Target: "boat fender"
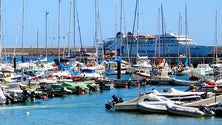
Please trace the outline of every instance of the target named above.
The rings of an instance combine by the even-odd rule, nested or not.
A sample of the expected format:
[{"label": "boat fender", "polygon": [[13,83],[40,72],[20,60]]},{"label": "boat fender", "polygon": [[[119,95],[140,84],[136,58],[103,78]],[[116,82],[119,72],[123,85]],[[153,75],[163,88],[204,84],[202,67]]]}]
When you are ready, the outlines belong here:
[{"label": "boat fender", "polygon": [[53,63],[52,66],[55,67],[57,66],[56,63]]},{"label": "boat fender", "polygon": [[43,100],[47,99],[47,97],[48,96],[44,95],[42,97]]},{"label": "boat fender", "polygon": [[101,92],[100,88],[97,88],[97,92]]},{"label": "boat fender", "polygon": [[128,88],[128,85],[127,84],[123,87]]},{"label": "boat fender", "polygon": [[25,112],[26,115],[30,115],[30,112]]},{"label": "boat fender", "polygon": [[180,72],[184,71],[184,67],[181,67],[177,70]]},{"label": "boat fender", "polygon": [[194,90],[198,87],[193,84],[190,84],[189,88],[190,90]]},{"label": "boat fender", "polygon": [[207,81],[207,85],[210,86],[214,86],[216,84],[214,80],[210,80],[208,83]]},{"label": "boat fender", "polygon": [[138,81],[137,83],[137,87],[140,87],[140,83]]}]

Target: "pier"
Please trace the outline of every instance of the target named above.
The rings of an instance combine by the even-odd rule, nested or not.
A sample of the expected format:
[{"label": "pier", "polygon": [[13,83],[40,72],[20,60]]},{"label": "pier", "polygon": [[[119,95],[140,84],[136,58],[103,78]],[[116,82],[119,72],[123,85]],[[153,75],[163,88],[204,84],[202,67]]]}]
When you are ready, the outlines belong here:
[{"label": "pier", "polygon": [[[198,107],[203,104],[208,106],[209,105],[213,104],[213,103],[221,102],[222,98],[222,95],[218,95],[215,97],[214,98],[214,96],[210,98],[204,99],[197,101],[189,103],[184,104],[185,106]],[[217,101],[215,102],[215,98],[216,98]]]},{"label": "pier", "polygon": [[[58,56],[58,53],[60,53],[62,56],[63,54],[67,55],[69,51],[69,48],[67,47],[60,47],[60,49],[59,48],[57,47],[46,47],[48,48],[44,47],[22,47],[24,48],[18,47],[5,47],[7,48],[2,48],[2,56],[6,56],[5,55],[9,56],[13,56],[15,51],[15,56],[19,56],[23,55],[28,56],[38,56],[42,55],[42,56],[46,55],[46,52],[48,56]],[[85,53],[95,53],[96,49],[95,47],[91,46],[86,46],[82,48],[82,52]],[[77,54],[81,52],[81,47],[75,47],[75,50],[72,46],[72,48],[70,48],[70,54]],[[59,52],[59,51],[59,50],[61,51]]]},{"label": "pier", "polygon": [[[49,56],[58,56],[58,52],[61,55],[68,55],[69,51],[70,51],[71,56],[72,54],[79,55],[82,51],[82,53],[91,55],[96,53],[96,47],[94,46],[85,46],[82,48],[79,46],[75,47],[70,47],[70,49],[67,47],[61,46],[63,47],[57,48],[59,47],[46,47],[48,48],[42,47],[22,47],[24,48],[18,47],[10,47],[2,48],[2,56],[14,56],[12,55],[19,56],[23,55],[26,56],[45,56],[47,52],[48,57]],[[195,66],[196,64],[203,63],[212,63],[213,61],[213,54],[214,52],[212,50],[211,54],[206,57],[190,57],[191,63]],[[170,64],[176,64],[178,63],[178,59],[184,62],[185,58],[179,57],[174,57],[166,56],[162,58],[165,58],[168,62]],[[217,49],[218,58],[220,59],[222,56],[222,46],[218,46]],[[154,62],[155,60],[157,63],[157,58],[159,57],[148,57],[150,60]],[[131,57],[132,63],[135,63],[136,61],[136,57]],[[129,58],[127,57],[122,57],[124,60],[129,61]],[[58,51],[60,50],[60,52]]]}]

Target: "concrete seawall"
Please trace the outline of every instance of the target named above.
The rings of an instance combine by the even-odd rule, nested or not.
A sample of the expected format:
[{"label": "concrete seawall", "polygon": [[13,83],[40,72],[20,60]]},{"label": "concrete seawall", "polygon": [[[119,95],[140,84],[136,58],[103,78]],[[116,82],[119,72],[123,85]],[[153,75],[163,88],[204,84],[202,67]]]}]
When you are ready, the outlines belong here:
[{"label": "concrete seawall", "polygon": [[[39,48],[33,47],[23,47],[25,48],[17,47],[18,48],[10,47],[5,47],[7,48],[2,48],[2,56],[13,56],[15,51],[15,55],[18,56],[22,55],[31,56],[38,56],[40,55],[45,56],[47,51],[47,55],[50,56],[58,56],[59,51],[60,49],[60,55],[68,55],[69,49],[68,47],[59,47],[61,48],[55,47],[46,47],[48,48],[42,47],[37,47]],[[206,57],[191,57],[191,63],[195,66],[196,64],[203,63],[213,63],[213,51],[212,54],[210,56]],[[183,63],[185,60],[185,58],[171,57],[164,57],[168,62],[170,64],[176,64],[178,63],[178,59],[182,61]],[[85,53],[95,54],[96,52],[96,48],[92,46],[85,46],[82,48],[82,52]],[[78,55],[80,52],[81,48],[79,47],[75,47],[75,50],[72,46],[69,53],[72,54]],[[220,58],[222,54],[222,47],[217,47],[218,55]],[[157,64],[157,57],[147,57],[153,62],[155,61]],[[136,61],[136,57],[132,57],[132,62],[135,63]],[[123,59],[127,61],[129,60],[128,57],[123,57]]]}]

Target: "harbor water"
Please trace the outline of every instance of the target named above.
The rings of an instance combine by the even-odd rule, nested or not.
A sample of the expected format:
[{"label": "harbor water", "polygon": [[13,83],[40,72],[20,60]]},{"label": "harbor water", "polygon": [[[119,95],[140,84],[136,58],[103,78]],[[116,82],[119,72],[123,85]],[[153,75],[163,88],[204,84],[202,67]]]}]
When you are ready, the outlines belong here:
[{"label": "harbor water", "polygon": [[98,92],[82,95],[69,95],[65,97],[58,97],[46,100],[37,100],[32,103],[17,104],[5,105],[0,105],[0,125],[53,125],[57,124],[64,125],[77,125],[81,124],[86,125],[145,125],[149,124],[152,125],[156,124],[161,125],[182,125],[186,124],[193,125],[218,125],[222,123],[222,118],[212,117],[207,117],[197,118],[180,116],[176,116],[165,114],[147,114],[136,112],[122,112],[108,111],[105,109],[105,105],[107,102],[112,100],[112,95],[116,95],[123,98],[123,100],[129,100],[138,96],[141,91],[146,92],[150,92],[154,88],[160,91],[164,89],[169,89],[173,87],[180,90],[184,90],[188,87],[180,86],[164,86],[148,85],[143,87],[120,88],[111,90],[107,90],[102,92]]}]

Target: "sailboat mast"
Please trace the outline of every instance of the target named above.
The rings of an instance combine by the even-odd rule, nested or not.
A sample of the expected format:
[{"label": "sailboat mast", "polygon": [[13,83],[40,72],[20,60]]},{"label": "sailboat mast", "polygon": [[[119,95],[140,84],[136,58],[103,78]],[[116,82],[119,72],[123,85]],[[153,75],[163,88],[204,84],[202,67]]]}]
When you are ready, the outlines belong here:
[{"label": "sailboat mast", "polygon": [[[180,11],[179,14],[179,26],[178,35],[180,36],[182,33],[182,17]],[[179,61],[180,51],[180,45],[178,45],[178,59]]]},{"label": "sailboat mast", "polygon": [[185,30],[186,44],[186,54],[188,55],[189,61],[188,65],[191,65],[191,62],[190,57],[191,59],[190,54],[190,43],[188,43],[188,21],[187,17],[188,19],[187,14],[187,6],[185,3]]},{"label": "sailboat mast", "polygon": [[[119,32],[118,31],[118,2],[117,4],[118,0],[116,0],[115,3],[115,33]],[[117,39],[114,40],[115,44],[115,48],[114,46],[115,50],[115,57],[117,57],[117,48],[118,44],[117,43]],[[107,45],[104,45],[104,53],[106,52],[105,48],[106,50],[105,46]]]},{"label": "sailboat mast", "polygon": [[[100,19],[99,8],[97,6],[98,10],[98,19],[97,17],[98,23],[97,22],[98,26],[98,28],[97,32],[99,30],[98,34],[100,34],[98,36],[100,35],[100,39],[99,41],[99,36],[98,39],[98,44],[99,42],[100,41],[102,40],[102,33]],[[102,60],[106,59],[104,57],[104,53],[102,53]],[[104,52],[104,47],[102,47],[102,52]],[[97,56],[98,56],[98,50],[97,51]],[[97,44],[97,49],[98,49],[98,45]],[[98,57],[97,57],[97,58],[98,58]]]},{"label": "sailboat mast", "polygon": [[[132,33],[134,36],[135,26],[136,20],[136,16],[137,12],[136,14],[138,5],[137,4],[138,4],[138,0],[136,0],[136,4],[134,14],[134,18],[133,25]],[[130,48],[130,59],[132,55],[132,50],[133,44],[131,41]]]},{"label": "sailboat mast", "polygon": [[41,56],[40,55],[39,48],[39,33],[37,28],[37,57]]},{"label": "sailboat mast", "polygon": [[70,56],[70,37],[71,31],[69,30],[71,30],[70,26],[71,28],[71,23],[72,17],[71,19],[72,15],[72,2],[70,2],[70,12],[69,25],[68,38],[68,56]]},{"label": "sailboat mast", "polygon": [[121,32],[120,39],[120,55],[121,57],[123,52],[122,51],[122,44],[123,41],[122,36],[123,38],[122,34],[123,36],[122,29],[122,22],[123,8],[123,0],[121,0],[120,13],[120,34]]},{"label": "sailboat mast", "polygon": [[[139,36],[139,12],[140,14],[139,9],[139,2],[141,1],[137,0],[138,1],[137,6],[137,31],[136,29],[137,35],[137,41],[136,48],[136,52],[139,56],[138,48],[140,39]],[[136,63],[138,60],[137,58]]]},{"label": "sailboat mast", "polygon": [[[160,57],[160,7],[158,10],[158,24],[157,28],[158,30],[158,34],[156,40],[157,44],[156,42],[156,48],[158,43],[158,48],[155,49],[158,49],[158,57]],[[155,57],[156,55],[156,50],[155,52]]]},{"label": "sailboat mast", "polygon": [[77,18],[78,29],[80,40],[80,47],[81,45],[80,50],[80,60],[82,60],[83,49],[82,42],[81,34],[80,25],[78,13],[77,9],[77,5],[76,8],[76,12],[77,16],[76,14]]},{"label": "sailboat mast", "polygon": [[22,55],[23,57],[24,47],[24,0],[22,2]]},{"label": "sailboat mast", "polygon": [[73,0],[73,42],[74,50],[73,50],[75,54],[76,45],[74,44],[76,43],[75,38],[75,30],[76,26],[75,28],[76,23],[75,25],[76,21],[75,23],[76,19],[76,16],[75,18],[76,11],[75,13],[76,9],[76,0]]},{"label": "sailboat mast", "polygon": [[58,52],[59,50],[58,55],[58,61],[60,61],[60,8],[61,0],[57,1],[59,2],[58,5]]},{"label": "sailboat mast", "polygon": [[164,42],[165,36],[164,25],[164,21],[163,10],[162,3],[161,6],[161,10],[162,24],[162,45],[163,53],[162,53],[164,57],[165,55],[165,46]]},{"label": "sailboat mast", "polygon": [[182,35],[182,17],[180,11],[179,14],[179,25],[178,34],[179,36]]},{"label": "sailboat mast", "polygon": [[218,33],[217,35],[218,29],[217,28],[218,22],[217,15],[217,11],[216,9],[215,22],[215,37],[214,50],[213,59],[214,57],[213,62],[214,60],[216,65],[217,62],[217,47]]},{"label": "sailboat mast", "polygon": [[98,18],[99,14],[98,13],[98,9],[97,4],[98,6],[98,0],[95,0],[95,33],[96,47],[96,55],[95,53],[96,58],[96,62],[98,62],[98,34],[99,36],[98,29],[99,29],[98,26]]},{"label": "sailboat mast", "polygon": [[47,37],[47,17],[49,13],[46,9],[45,14],[45,47],[46,45],[45,50],[45,56],[48,61],[47,57],[48,55],[47,54],[47,50],[48,46],[47,39],[48,35]]},{"label": "sailboat mast", "polygon": [[2,42],[3,40],[2,39],[3,35],[2,30],[3,32],[2,27],[2,6],[1,8],[2,4],[1,6],[1,0],[0,1],[0,62],[2,62],[2,44],[3,46]]}]

